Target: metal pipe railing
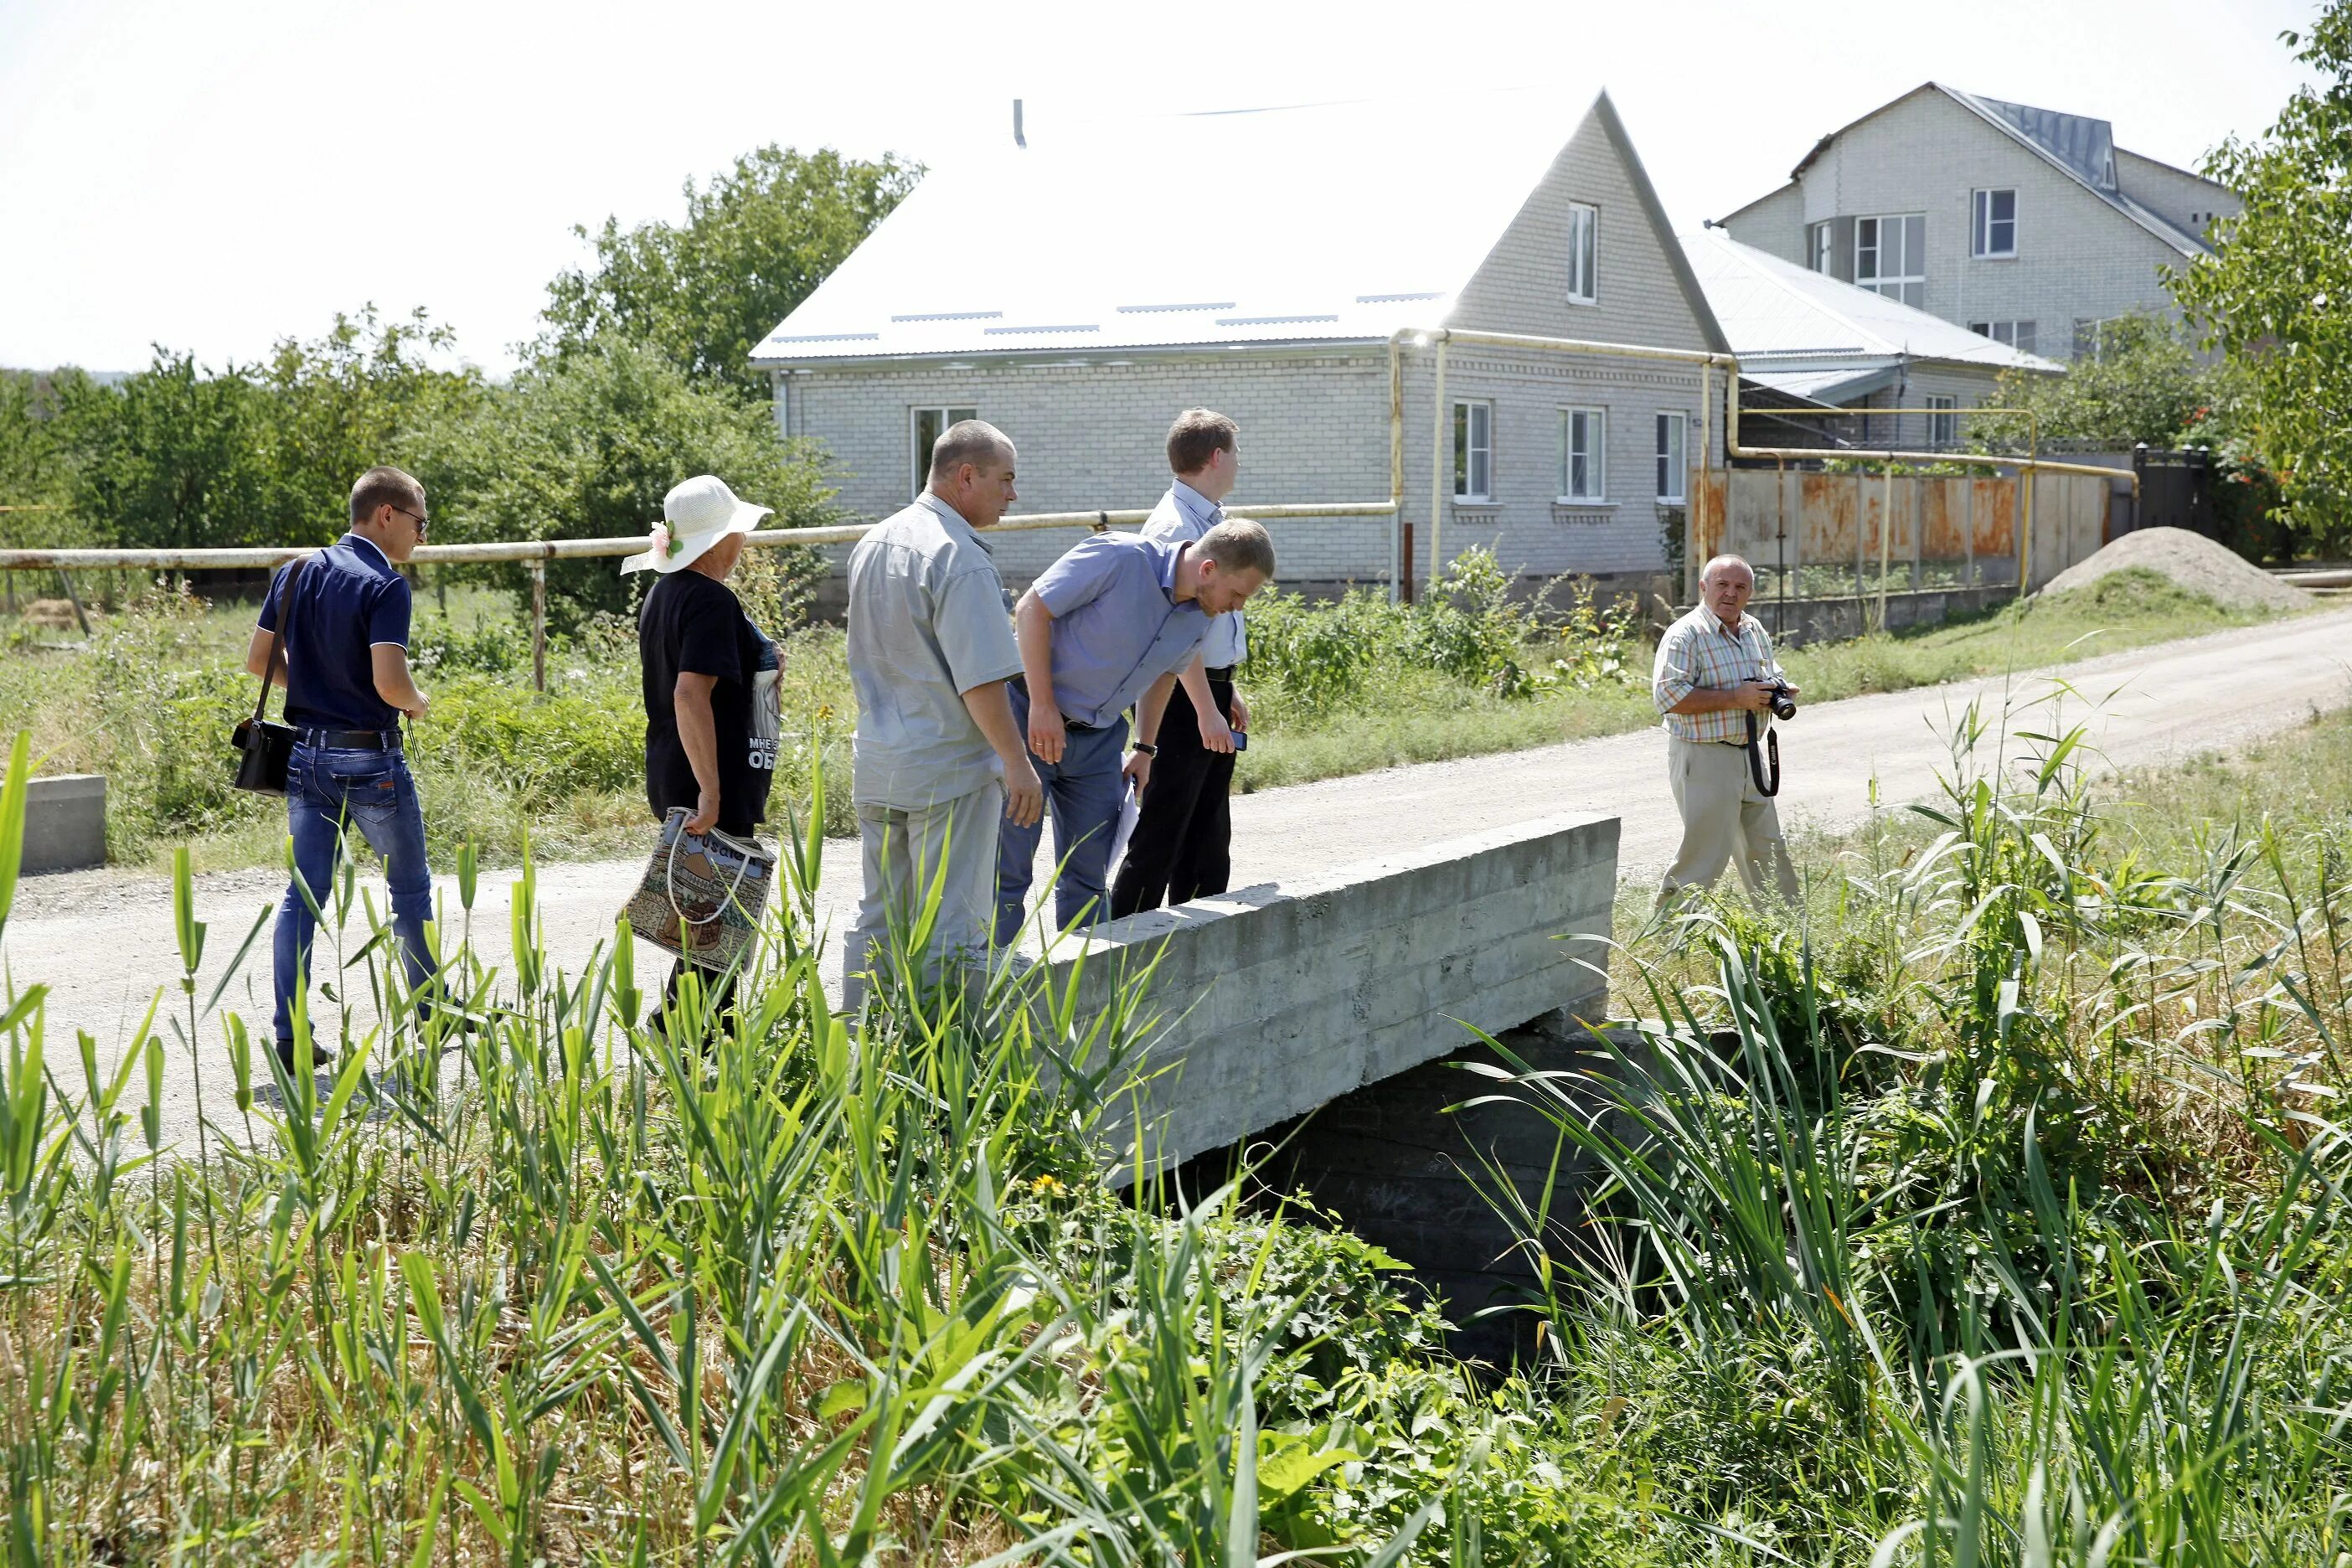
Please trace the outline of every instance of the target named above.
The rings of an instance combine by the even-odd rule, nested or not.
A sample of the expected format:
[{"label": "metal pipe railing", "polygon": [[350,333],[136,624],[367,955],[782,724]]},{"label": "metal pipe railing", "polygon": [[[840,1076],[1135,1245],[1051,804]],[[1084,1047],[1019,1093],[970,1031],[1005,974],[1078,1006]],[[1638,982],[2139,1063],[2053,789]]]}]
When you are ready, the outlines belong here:
[{"label": "metal pipe railing", "polygon": [[[92,570],[177,571],[270,568],[313,552],[318,546],[260,546],[173,549],[0,549],[0,571]],[[646,536],[419,545],[410,559],[419,563],[486,564],[621,557],[646,550]],[[991,533],[1083,527],[1099,531],[1117,526],[1139,526],[1150,516],[1150,509],[1117,509],[1004,517]],[[1395,510],[1394,501],[1238,505],[1224,509],[1228,517],[1272,521],[1390,516]],[[745,537],[754,546],[815,546],[855,542],[877,524],[863,523],[811,528],[762,530]]]}]

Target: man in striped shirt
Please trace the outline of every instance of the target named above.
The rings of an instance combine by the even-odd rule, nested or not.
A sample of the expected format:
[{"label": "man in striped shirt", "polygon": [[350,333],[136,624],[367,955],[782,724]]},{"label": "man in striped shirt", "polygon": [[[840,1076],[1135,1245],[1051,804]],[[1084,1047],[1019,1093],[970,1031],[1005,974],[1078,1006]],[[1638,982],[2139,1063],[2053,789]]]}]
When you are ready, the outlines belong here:
[{"label": "man in striped shirt", "polygon": [[1720,555],[1708,562],[1700,578],[1700,605],[1672,626],[1661,639],[1654,668],[1654,699],[1668,734],[1669,783],[1685,826],[1681,847],[1660,889],[1660,908],[1666,908],[1687,888],[1712,886],[1727,863],[1735,863],[1751,899],[1760,901],[1768,879],[1782,900],[1794,902],[1798,889],[1772,799],[1757,787],[1748,757],[1748,715],[1755,715],[1759,742],[1773,721],[1769,707],[1774,684],[1785,680],[1762,625],[1744,612],[1755,587],[1752,567],[1738,555]]}]

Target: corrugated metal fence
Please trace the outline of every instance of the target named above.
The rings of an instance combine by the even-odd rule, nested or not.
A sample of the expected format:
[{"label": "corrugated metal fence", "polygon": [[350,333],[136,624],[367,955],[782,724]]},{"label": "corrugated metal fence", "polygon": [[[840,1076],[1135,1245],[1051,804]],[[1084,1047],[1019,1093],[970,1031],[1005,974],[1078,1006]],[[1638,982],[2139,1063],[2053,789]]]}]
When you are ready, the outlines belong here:
[{"label": "corrugated metal fence", "polygon": [[2029,592],[2099,549],[2107,538],[2110,482],[2096,476],[2045,472],[2031,477],[1946,477],[1741,468],[1706,473],[1692,498],[1692,562],[1726,551],[1744,555],[1763,573],[1787,574],[1795,591],[1830,594],[1880,590],[1887,580],[1908,585],[2014,585],[2020,581],[2020,548],[2030,482],[2032,536],[2025,559]]}]

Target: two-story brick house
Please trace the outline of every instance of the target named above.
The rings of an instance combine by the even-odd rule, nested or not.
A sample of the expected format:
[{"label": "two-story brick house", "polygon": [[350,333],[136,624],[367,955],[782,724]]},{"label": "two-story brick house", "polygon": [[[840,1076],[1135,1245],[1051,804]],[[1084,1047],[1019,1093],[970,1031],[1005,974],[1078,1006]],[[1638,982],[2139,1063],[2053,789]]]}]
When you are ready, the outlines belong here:
[{"label": "two-story brick house", "polygon": [[2137,310],[2175,315],[2161,272],[2205,251],[2209,224],[2242,207],[2226,187],[2116,145],[2109,121],[1991,100],[1931,81],[1819,140],[1780,188],[1734,212],[1720,224],[1736,240],[1912,306],[2025,352],[2061,361],[2095,344],[2101,322]]},{"label": "two-story brick house", "polygon": [[[1003,427],[1018,444],[1019,512],[1148,507],[1167,486],[1163,435],[1178,410],[1201,404],[1233,415],[1243,432],[1239,504],[1384,500],[1391,491],[1389,342],[1402,330],[1441,326],[1715,352],[1725,343],[1608,96],[1507,92],[1129,120],[1054,132],[1033,120],[1024,141],[945,161],[753,354],[772,375],[780,428],[828,448],[845,510],[873,519],[907,503],[942,423],[973,414]],[[1450,345],[1442,414],[1435,405],[1435,351],[1404,347],[1404,520],[1415,523],[1413,580],[1429,580],[1433,452],[1444,483],[1443,554],[1484,543],[1510,572],[1645,580],[1662,568],[1660,525],[1682,505],[1687,469],[1699,460],[1701,384],[1696,364]],[[1284,584],[1313,589],[1389,579],[1400,531],[1389,518],[1275,523]],[[1009,581],[1033,577],[1077,537],[1057,531],[1002,536],[996,553]]]}]

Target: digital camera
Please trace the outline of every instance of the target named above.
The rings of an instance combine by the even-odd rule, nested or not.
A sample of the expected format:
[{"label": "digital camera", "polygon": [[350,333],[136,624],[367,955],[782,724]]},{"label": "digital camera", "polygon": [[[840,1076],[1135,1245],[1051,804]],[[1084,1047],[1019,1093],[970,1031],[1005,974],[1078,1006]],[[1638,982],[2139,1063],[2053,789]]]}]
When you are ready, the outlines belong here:
[{"label": "digital camera", "polygon": [[1770,709],[1776,719],[1785,721],[1792,719],[1797,710],[1795,699],[1790,688],[1784,682],[1776,680],[1770,683]]}]

